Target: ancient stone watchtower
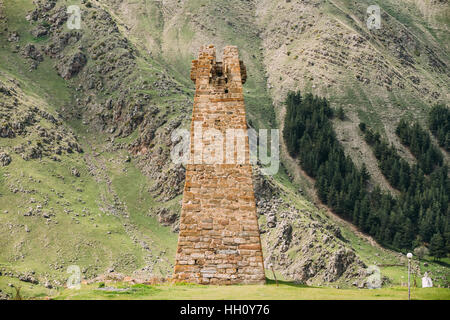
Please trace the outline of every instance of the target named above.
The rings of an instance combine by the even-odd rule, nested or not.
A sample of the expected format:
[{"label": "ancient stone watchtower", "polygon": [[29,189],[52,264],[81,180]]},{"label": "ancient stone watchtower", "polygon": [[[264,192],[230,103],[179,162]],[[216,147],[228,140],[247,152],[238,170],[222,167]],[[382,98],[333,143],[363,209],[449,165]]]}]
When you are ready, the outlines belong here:
[{"label": "ancient stone watchtower", "polygon": [[[200,48],[199,59],[192,62],[191,78],[196,84],[191,130],[190,161],[186,169],[186,177],[180,223],[180,229],[173,280],[206,284],[263,284],[265,280],[262,251],[255,204],[252,177],[252,168],[250,162],[245,110],[242,85],[246,80],[246,69],[243,62],[239,60],[237,47],[233,46],[224,47],[223,62],[216,61],[215,47],[211,45]],[[225,137],[223,143],[223,161],[211,163],[202,156],[202,151],[207,152],[213,144],[222,146],[219,138],[204,134],[200,143],[195,128],[201,128],[203,132],[211,130]],[[231,140],[227,135],[231,128],[242,134]],[[229,152],[228,146],[236,146],[233,152]],[[239,146],[244,156],[239,160]]]}]

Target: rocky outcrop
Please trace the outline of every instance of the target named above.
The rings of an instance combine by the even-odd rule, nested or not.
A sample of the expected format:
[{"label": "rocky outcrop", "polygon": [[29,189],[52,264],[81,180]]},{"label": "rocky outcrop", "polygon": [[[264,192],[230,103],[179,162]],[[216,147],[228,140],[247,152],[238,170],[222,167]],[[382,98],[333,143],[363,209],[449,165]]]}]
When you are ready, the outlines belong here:
[{"label": "rocky outcrop", "polygon": [[20,40],[20,36],[18,32],[13,31],[8,34],[8,41],[11,42],[18,42]]},{"label": "rocky outcrop", "polygon": [[38,26],[31,30],[31,34],[36,38],[38,38],[46,36],[48,34],[48,30],[43,26]]},{"label": "rocky outcrop", "polygon": [[79,73],[86,64],[87,62],[87,58],[84,53],[80,52],[78,52],[66,58],[63,58],[63,60],[57,64],[58,73],[66,80],[70,79]]},{"label": "rocky outcrop", "polygon": [[6,166],[10,164],[12,160],[9,154],[5,152],[0,149],[0,166]]},{"label": "rocky outcrop", "polygon": [[265,249],[265,265],[272,264],[275,270],[281,273],[285,278],[308,284],[318,284],[340,282],[349,284],[353,281],[360,281],[364,276],[364,264],[352,248],[348,246],[338,227],[329,223],[322,217],[316,213],[318,209],[306,208],[299,209],[293,204],[275,195],[282,193],[271,176],[261,176],[256,168],[254,180],[263,185],[270,185],[272,192],[267,193],[264,188],[262,193],[256,195],[258,200],[257,205],[257,210],[259,217],[259,225],[262,236],[262,242]]},{"label": "rocky outcrop", "polygon": [[160,223],[164,226],[170,226],[176,223],[176,222],[179,217],[177,214],[166,208],[159,208],[156,213],[159,223]]},{"label": "rocky outcrop", "polygon": [[[37,159],[45,156],[54,158],[64,153],[80,153],[83,151],[75,136],[62,122],[59,116],[54,115],[40,107],[36,107],[33,101],[26,96],[15,82],[12,81],[8,82],[0,82],[0,95],[1,99],[0,108],[0,138],[13,139],[12,150],[26,160]],[[18,136],[22,142],[15,140]]]},{"label": "rocky outcrop", "polygon": [[347,248],[340,248],[331,254],[329,261],[327,268],[326,266],[327,272],[324,277],[324,281],[333,282],[337,280],[347,271],[349,266],[351,266],[354,262],[359,263],[361,267],[365,266],[359,261],[354,251]]},{"label": "rocky outcrop", "polygon": [[24,48],[23,51],[23,55],[26,57],[36,61],[41,62],[43,61],[43,57],[39,50],[37,49],[35,45],[31,44],[27,44]]},{"label": "rocky outcrop", "polygon": [[[157,181],[151,192],[156,196],[162,195],[162,201],[168,201],[181,193],[184,177],[184,168],[172,165],[168,150],[159,146],[170,144],[170,135],[184,120],[189,118],[188,113],[181,111],[192,108],[191,102],[167,101],[171,108],[163,113],[160,106],[155,105],[152,94],[144,93],[150,91],[155,92],[158,97],[167,97],[174,93],[185,94],[179,85],[163,72],[154,70],[150,72],[142,70],[137,66],[137,53],[126,37],[120,32],[116,21],[109,12],[91,2],[82,4],[83,18],[83,30],[66,30],[64,23],[67,19],[66,4],[46,5],[46,2],[37,2],[34,10],[26,17],[40,25],[50,26],[47,30],[48,40],[41,50],[55,61],[55,67],[63,79],[70,79],[79,94],[76,100],[76,106],[68,108],[72,114],[66,116],[83,117],[84,122],[96,130],[103,131],[116,137],[125,137],[138,130],[138,136],[129,146],[130,151],[137,156],[139,164],[145,173]],[[167,122],[168,114],[176,110],[181,113],[181,117]],[[148,78],[155,79],[150,82]],[[111,99],[112,94],[115,98]]]},{"label": "rocky outcrop", "polygon": [[1,289],[0,292],[0,300],[8,300],[12,298],[8,293],[4,292]]},{"label": "rocky outcrop", "polygon": [[14,138],[15,136],[15,134],[11,127],[9,123],[5,121],[4,120],[1,124],[0,122],[0,137],[3,138]]},{"label": "rocky outcrop", "polygon": [[26,58],[28,58],[32,61],[31,66],[32,69],[36,69],[40,62],[44,60],[43,56],[39,50],[37,49],[35,45],[31,44],[28,44],[23,48],[22,53]]},{"label": "rocky outcrop", "polygon": [[80,177],[80,173],[78,169],[76,168],[72,168],[71,171],[71,175],[75,177]]}]

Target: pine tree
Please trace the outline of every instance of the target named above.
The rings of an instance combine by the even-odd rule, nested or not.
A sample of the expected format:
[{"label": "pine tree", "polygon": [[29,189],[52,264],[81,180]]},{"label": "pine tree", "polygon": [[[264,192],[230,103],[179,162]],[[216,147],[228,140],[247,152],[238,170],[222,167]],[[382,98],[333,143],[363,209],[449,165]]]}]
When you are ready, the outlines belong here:
[{"label": "pine tree", "polygon": [[437,233],[433,235],[433,236],[430,243],[430,247],[429,249],[431,257],[432,255],[435,259],[439,260],[444,257],[446,256],[446,246],[443,238],[440,233]]},{"label": "pine tree", "polygon": [[370,178],[370,174],[364,162],[361,169],[361,172],[362,182],[367,182]]},{"label": "pine tree", "polygon": [[337,110],[337,116],[341,121],[345,119],[345,113],[342,107],[339,107]]},{"label": "pine tree", "polygon": [[359,125],[360,130],[363,132],[367,131],[366,130],[366,124],[363,122],[362,121]]},{"label": "pine tree", "polygon": [[450,110],[446,105],[440,104],[442,105],[436,105],[430,110],[428,122],[430,131],[435,135],[438,140],[439,144],[448,151],[450,150]]}]

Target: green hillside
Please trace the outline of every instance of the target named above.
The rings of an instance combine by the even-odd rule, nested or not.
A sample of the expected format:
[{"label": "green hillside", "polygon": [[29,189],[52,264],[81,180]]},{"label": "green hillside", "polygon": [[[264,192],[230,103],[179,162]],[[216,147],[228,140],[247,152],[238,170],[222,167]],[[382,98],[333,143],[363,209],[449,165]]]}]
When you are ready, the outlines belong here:
[{"label": "green hillside", "polygon": [[[0,1],[0,297],[13,298],[17,286],[25,298],[117,298],[116,294],[102,293],[95,289],[105,276],[127,276],[142,282],[149,278],[171,276],[174,261],[185,168],[170,161],[171,134],[176,128],[189,128],[194,89],[189,76],[191,64],[202,44],[214,43],[220,56],[224,45],[237,45],[249,75],[244,90],[249,126],[256,128],[284,128],[285,98],[290,90],[326,97],[334,110],[343,108],[345,120],[333,119],[333,127],[340,144],[359,169],[364,163],[370,174],[370,183],[397,197],[398,193],[384,176],[358,125],[362,121],[395,146],[400,156],[413,165],[417,160],[394,132],[400,118],[418,121],[425,129],[428,112],[435,103],[449,104],[449,3],[422,0],[378,2],[382,10],[382,29],[369,31],[366,26],[366,10],[371,1],[324,0],[302,1],[201,1],[42,0],[34,4],[32,0]],[[277,278],[299,286],[268,287],[267,296],[257,296],[257,288],[249,288],[248,298],[270,298],[286,294],[291,298],[335,298],[344,287],[346,297],[352,299],[365,285],[366,269],[373,264],[380,267],[385,292],[367,291],[367,298],[403,298],[407,264],[404,252],[396,252],[382,247],[352,224],[340,218],[321,202],[314,188],[314,180],[303,171],[296,158],[291,157],[282,141],[281,149],[282,165],[276,176],[262,176],[255,166],[254,178],[264,257],[273,262]],[[178,297],[201,298],[217,288],[161,286],[133,289],[130,298],[164,298],[173,293]],[[429,270],[436,286],[448,287],[450,279],[449,257],[437,261],[427,256],[413,262],[418,286],[424,272]],[[69,265],[79,265],[86,283],[78,294],[65,288]],[[66,7],[73,4],[81,7],[82,26],[80,30],[68,30]],[[417,299],[448,299],[448,289],[437,289],[430,293],[417,289]],[[440,147],[446,164],[449,153]],[[272,280],[273,273],[266,269],[266,276]],[[116,285],[132,287],[120,280]],[[230,292],[216,298],[232,296],[234,291]],[[307,286],[325,287],[324,291]]]}]

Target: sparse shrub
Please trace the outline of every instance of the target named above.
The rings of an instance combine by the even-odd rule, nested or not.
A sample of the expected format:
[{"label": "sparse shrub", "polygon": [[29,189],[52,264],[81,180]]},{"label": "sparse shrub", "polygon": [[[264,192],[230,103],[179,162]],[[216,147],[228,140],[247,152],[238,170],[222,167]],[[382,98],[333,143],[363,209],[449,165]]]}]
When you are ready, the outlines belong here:
[{"label": "sparse shrub", "polygon": [[414,253],[418,258],[420,261],[424,257],[429,254],[429,252],[428,248],[422,245],[422,246],[417,247],[414,249]]},{"label": "sparse shrub", "polygon": [[344,120],[345,118],[345,113],[342,107],[339,107],[337,110],[337,114],[336,112],[337,117],[341,120]]},{"label": "sparse shrub", "polygon": [[51,25],[46,21],[43,21],[41,24],[41,26],[47,29],[50,29]]},{"label": "sparse shrub", "polygon": [[360,122],[359,127],[362,132],[365,132],[366,130],[366,124],[364,122]]}]

